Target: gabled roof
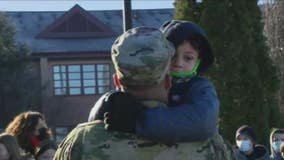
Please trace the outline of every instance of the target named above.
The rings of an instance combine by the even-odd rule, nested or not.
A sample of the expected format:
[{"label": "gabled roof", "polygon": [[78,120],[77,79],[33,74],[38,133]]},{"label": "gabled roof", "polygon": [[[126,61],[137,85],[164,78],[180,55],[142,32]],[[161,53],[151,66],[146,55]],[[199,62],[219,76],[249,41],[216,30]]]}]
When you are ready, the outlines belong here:
[{"label": "gabled roof", "polygon": [[[65,12],[61,11],[39,12],[5,12],[16,27],[17,32],[16,39],[19,43],[24,43],[30,46],[33,53],[38,53],[42,54],[49,53],[58,53],[58,54],[63,52],[67,53],[74,52],[92,52],[92,53],[104,51],[105,53],[109,53],[112,45],[117,36],[123,32],[122,19],[122,10],[107,10],[105,11],[87,11],[90,17],[85,19],[96,19],[96,24],[100,23],[104,26],[106,26],[115,34],[111,36],[96,37],[74,38],[40,38],[36,38],[36,36],[43,32],[48,30],[48,27],[52,32],[52,27],[50,28],[48,26],[56,26],[55,22],[61,18],[59,17],[64,17]],[[166,21],[172,19],[174,11],[173,9],[152,9],[148,10],[132,10],[132,17],[133,27],[142,26],[147,26],[158,27]]]},{"label": "gabled roof", "polygon": [[102,23],[94,16],[76,4],[75,6],[65,13],[59,18],[57,19],[49,26],[43,31],[36,36],[36,38],[82,38],[91,37],[95,38],[102,37],[106,37],[115,36],[115,33],[108,28],[107,26]]}]

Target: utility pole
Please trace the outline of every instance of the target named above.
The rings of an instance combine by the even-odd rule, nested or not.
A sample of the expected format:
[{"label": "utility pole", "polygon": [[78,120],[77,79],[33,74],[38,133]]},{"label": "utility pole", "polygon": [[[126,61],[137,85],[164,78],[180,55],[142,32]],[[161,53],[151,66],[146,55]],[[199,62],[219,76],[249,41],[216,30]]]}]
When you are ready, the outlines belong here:
[{"label": "utility pole", "polygon": [[132,22],[131,9],[132,11],[131,6],[131,0],[124,0],[123,16],[123,30],[124,32],[131,28],[132,28]]}]

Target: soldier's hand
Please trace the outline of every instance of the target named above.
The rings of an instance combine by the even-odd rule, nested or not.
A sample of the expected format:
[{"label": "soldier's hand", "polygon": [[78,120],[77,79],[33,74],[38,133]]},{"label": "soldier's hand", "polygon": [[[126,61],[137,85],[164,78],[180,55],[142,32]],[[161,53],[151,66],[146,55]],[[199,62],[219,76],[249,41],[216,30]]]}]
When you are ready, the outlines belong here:
[{"label": "soldier's hand", "polygon": [[105,129],[109,131],[118,131],[122,132],[135,133],[136,126],[136,122],[139,117],[143,115],[143,111],[146,107],[140,103],[136,98],[129,94],[121,92],[111,96],[110,101],[110,110],[104,114],[104,117]]}]

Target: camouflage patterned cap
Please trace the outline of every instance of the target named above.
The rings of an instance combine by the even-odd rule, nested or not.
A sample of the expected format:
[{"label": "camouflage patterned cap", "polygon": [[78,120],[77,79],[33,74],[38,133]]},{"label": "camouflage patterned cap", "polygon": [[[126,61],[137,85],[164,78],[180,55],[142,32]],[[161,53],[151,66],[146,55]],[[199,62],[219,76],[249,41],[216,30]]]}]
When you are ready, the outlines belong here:
[{"label": "camouflage patterned cap", "polygon": [[123,85],[146,86],[154,85],[160,83],[164,78],[169,69],[170,60],[174,54],[175,50],[173,44],[166,39],[162,33],[162,32],[157,29],[149,27],[139,27],[128,30],[124,33],[118,37],[112,46],[111,54],[115,69],[120,81]]}]

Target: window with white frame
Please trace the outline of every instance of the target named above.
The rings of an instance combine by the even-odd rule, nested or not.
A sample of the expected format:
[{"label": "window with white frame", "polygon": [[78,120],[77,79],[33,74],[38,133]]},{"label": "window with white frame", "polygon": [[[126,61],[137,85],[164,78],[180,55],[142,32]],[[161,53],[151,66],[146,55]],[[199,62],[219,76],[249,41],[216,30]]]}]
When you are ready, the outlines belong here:
[{"label": "window with white frame", "polygon": [[67,65],[53,65],[53,81],[54,95],[85,95],[102,94],[110,90],[110,68],[109,64],[69,64]]}]

